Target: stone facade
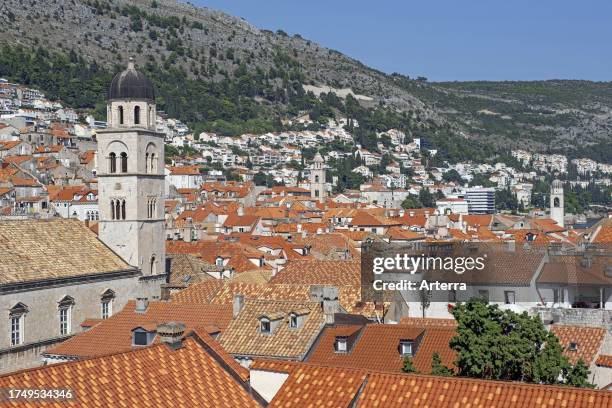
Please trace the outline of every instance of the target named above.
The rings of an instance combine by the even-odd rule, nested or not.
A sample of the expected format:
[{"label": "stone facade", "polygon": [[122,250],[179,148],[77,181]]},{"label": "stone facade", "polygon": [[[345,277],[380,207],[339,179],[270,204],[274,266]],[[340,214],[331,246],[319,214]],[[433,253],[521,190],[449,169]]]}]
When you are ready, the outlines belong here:
[{"label": "stone facade", "polygon": [[[107,107],[109,128],[97,132],[98,146],[99,208],[100,215],[99,238],[131,265],[140,269],[144,276],[161,275],[165,274],[165,242],[164,219],[164,135],[155,131],[155,119],[156,111],[154,101],[145,99],[127,99],[121,100],[110,100]],[[133,65],[129,65],[128,70],[134,70]]]},{"label": "stone facade", "polygon": [[[102,300],[110,301],[110,314],[122,309],[129,299],[137,297],[143,290],[143,285],[139,280],[138,271],[133,269],[107,274],[103,274],[83,279],[68,279],[63,282],[56,280],[29,285],[24,291],[24,287],[4,290],[0,299],[0,309],[6,311],[0,320],[6,329],[4,336],[0,336],[0,373],[36,366],[42,363],[40,354],[47,348],[81,331],[79,325],[87,318],[102,318]],[[21,321],[23,343],[16,346],[11,346],[11,317],[10,310],[18,304],[24,305],[26,310]],[[69,297],[72,301],[70,307],[67,332],[62,334],[60,328],[60,302]]]}]

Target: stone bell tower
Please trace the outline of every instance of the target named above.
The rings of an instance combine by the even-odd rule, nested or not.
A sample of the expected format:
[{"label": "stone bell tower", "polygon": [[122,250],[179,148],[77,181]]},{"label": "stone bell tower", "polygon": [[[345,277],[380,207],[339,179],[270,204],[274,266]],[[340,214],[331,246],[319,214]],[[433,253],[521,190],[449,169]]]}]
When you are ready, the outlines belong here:
[{"label": "stone bell tower", "polygon": [[153,85],[146,76],[135,69],[133,60],[131,57],[127,69],[115,75],[111,83],[108,95],[107,112],[108,127],[97,132],[98,149],[97,154],[99,166],[98,179],[100,219],[99,230],[99,238],[131,265],[139,268],[144,276],[160,275],[165,273],[165,242],[164,219],[164,135],[156,132],[156,116],[155,97]]},{"label": "stone bell tower", "polygon": [[317,152],[310,167],[310,184],[311,198],[316,198],[321,202],[325,202],[326,191],[325,187],[326,173],[326,168],[325,163],[323,158],[320,153]]},{"label": "stone bell tower", "polygon": [[550,218],[555,221],[559,226],[564,227],[564,193],[563,184],[558,180],[554,180],[551,187],[550,202]]}]

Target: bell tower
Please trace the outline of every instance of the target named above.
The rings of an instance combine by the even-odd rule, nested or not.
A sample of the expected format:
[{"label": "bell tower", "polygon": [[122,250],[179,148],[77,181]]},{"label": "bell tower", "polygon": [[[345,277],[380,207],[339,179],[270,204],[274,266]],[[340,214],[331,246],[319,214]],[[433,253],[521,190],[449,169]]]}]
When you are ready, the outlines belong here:
[{"label": "bell tower", "polygon": [[315,198],[319,200],[319,202],[324,202],[326,194],[325,184],[326,176],[326,168],[324,160],[320,153],[317,152],[310,167],[310,184],[311,198]]},{"label": "bell tower", "polygon": [[550,218],[555,221],[559,226],[564,227],[564,192],[563,185],[560,180],[554,180],[551,187],[550,202]]},{"label": "bell tower", "polygon": [[164,135],[156,132],[156,116],[155,97],[153,85],[146,76],[135,69],[133,60],[131,57],[127,69],[115,75],[111,83],[108,95],[107,112],[108,128],[97,131],[99,169],[98,173],[99,205],[100,213],[99,238],[124,259],[127,263],[140,269],[145,277],[165,274],[164,191]]}]

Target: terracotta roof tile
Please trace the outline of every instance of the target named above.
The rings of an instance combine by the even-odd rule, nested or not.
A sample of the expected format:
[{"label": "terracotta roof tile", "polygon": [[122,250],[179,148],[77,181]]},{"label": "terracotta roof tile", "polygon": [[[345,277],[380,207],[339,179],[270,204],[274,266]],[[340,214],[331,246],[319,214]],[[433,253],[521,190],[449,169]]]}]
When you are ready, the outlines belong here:
[{"label": "terracotta roof tile", "polygon": [[[123,260],[106,246],[80,221],[71,219],[53,219],[51,220],[34,220],[0,221],[0,284],[5,284],[110,272],[131,269]],[[75,247],[74,242],[80,243]]]},{"label": "terracotta roof tile", "polygon": [[[174,350],[163,343],[137,350],[80,361],[52,365],[1,376],[0,386],[15,388],[53,388],[73,390],[75,398],[67,401],[49,401],[43,406],[56,407],[127,407],[131,406],[154,407],[166,406],[170,401],[174,406],[223,408],[254,407],[260,406],[249,392],[248,387],[241,379],[240,373],[228,364],[228,357],[206,333],[199,332],[189,335],[183,342],[183,347]],[[37,407],[41,404],[35,401],[24,401],[18,406]]]},{"label": "terracotta roof tile", "polygon": [[[555,334],[559,339],[559,341],[563,348],[563,353],[568,359],[574,365],[580,358],[589,367],[596,358],[604,339],[606,335],[606,330],[601,328],[553,324],[550,331]],[[570,347],[570,343],[576,343],[577,347],[576,351],[572,351]]]},{"label": "terracotta roof tile", "polygon": [[[243,308],[219,339],[220,344],[228,353],[235,355],[257,357],[272,357],[294,359],[303,359],[323,327],[325,322],[321,307],[318,302],[262,300],[245,299]],[[297,328],[289,328],[289,315],[292,311],[304,309],[309,309],[308,313],[304,315]],[[281,320],[276,324],[272,324],[270,333],[261,333],[260,328],[260,319],[263,315],[272,320]]]},{"label": "terracotta roof tile", "polygon": [[[400,340],[415,341],[413,362],[420,373],[430,373],[433,353],[438,351],[444,365],[452,368],[456,353],[448,346],[450,340],[455,334],[455,328],[447,328],[431,327],[427,328],[405,325],[371,324],[364,326],[341,326],[327,327],[324,331],[307,361],[309,363],[333,366],[359,368],[376,371],[382,371],[400,373],[403,365],[403,358],[399,352]],[[335,352],[335,342],[337,336],[354,337],[349,343],[349,350],[345,353]]]}]

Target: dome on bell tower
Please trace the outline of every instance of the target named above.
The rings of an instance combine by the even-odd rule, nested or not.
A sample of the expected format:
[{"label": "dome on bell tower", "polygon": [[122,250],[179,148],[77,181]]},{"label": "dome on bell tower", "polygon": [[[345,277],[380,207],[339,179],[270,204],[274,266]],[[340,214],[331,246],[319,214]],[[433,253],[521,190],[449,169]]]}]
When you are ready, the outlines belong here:
[{"label": "dome on bell tower", "polygon": [[115,75],[111,82],[108,94],[108,100],[141,100],[154,101],[155,97],[154,88],[150,80],[143,74],[135,69],[133,58],[130,57],[127,69]]}]

